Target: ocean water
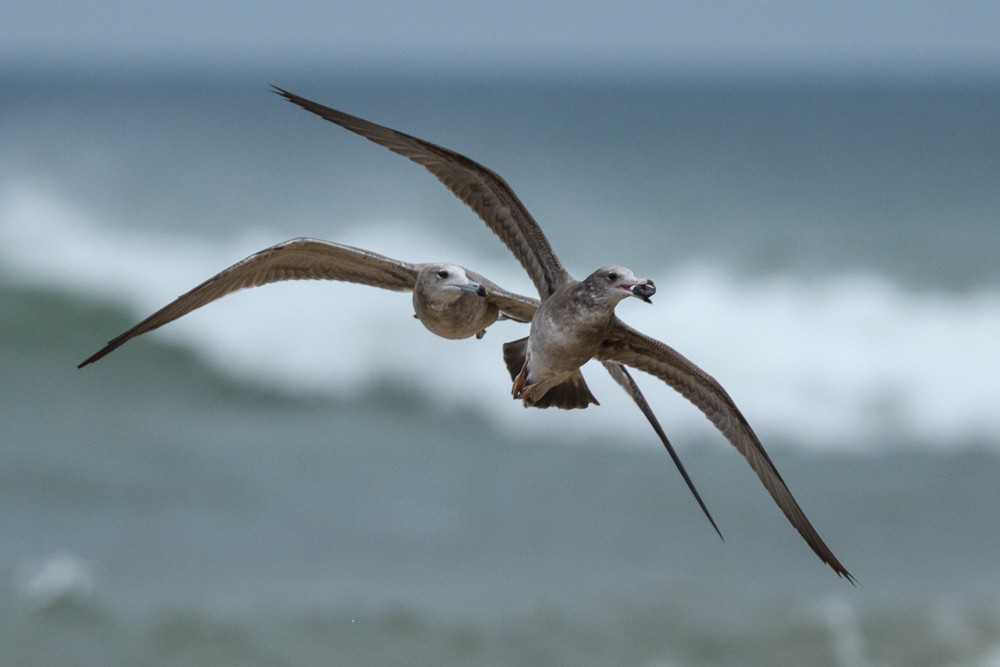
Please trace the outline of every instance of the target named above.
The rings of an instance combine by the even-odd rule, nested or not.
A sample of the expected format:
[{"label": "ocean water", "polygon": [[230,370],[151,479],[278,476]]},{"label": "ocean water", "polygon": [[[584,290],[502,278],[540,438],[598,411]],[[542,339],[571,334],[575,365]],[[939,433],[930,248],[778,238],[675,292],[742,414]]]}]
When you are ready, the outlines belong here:
[{"label": "ocean water", "polygon": [[[609,81],[337,75],[305,70],[275,80],[244,74],[7,75],[0,90],[0,607],[0,664],[411,665],[1000,665],[1000,389],[1000,186],[1000,86],[986,82],[709,80]],[[597,365],[584,371],[602,405],[574,412],[527,411],[511,400],[500,344],[526,334],[523,324],[500,322],[480,341],[438,340],[413,319],[409,296],[343,284],[289,283],[233,294],[78,371],[74,366],[150,312],[247,254],[299,235],[358,245],[407,261],[453,261],[529,295],[533,287],[508,252],[467,209],[421,168],[279,99],[269,83],[458,150],[503,174],[542,225],[567,268],[578,277],[613,261],[657,281],[655,304],[623,303],[621,318],[675,347],[722,382],[754,426],[810,520],[861,585],[839,581],[791,529],[747,466],[695,408],[650,376],[637,377],[726,537],[719,542],[646,423]]]}]

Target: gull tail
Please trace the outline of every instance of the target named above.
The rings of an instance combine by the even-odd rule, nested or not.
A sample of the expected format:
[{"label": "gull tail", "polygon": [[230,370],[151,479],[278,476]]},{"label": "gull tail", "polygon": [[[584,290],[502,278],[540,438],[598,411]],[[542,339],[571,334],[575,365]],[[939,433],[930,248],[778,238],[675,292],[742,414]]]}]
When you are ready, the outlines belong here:
[{"label": "gull tail", "polygon": [[526,351],[528,336],[524,338],[509,342],[503,344],[503,357],[512,381],[515,380],[525,364],[526,358]]},{"label": "gull tail", "polygon": [[[529,407],[543,408],[556,407],[562,409],[582,409],[591,404],[600,405],[590,391],[580,371],[576,370],[566,381],[549,389],[540,395],[536,391],[524,399],[524,406]],[[525,364],[528,337],[503,344],[503,351],[504,360],[512,379],[516,381]]]}]

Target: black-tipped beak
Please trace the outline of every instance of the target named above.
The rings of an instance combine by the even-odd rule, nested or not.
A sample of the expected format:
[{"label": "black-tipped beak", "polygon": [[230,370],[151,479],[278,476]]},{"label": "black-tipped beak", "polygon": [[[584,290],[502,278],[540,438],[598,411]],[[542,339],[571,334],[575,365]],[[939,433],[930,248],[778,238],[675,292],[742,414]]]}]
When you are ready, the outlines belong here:
[{"label": "black-tipped beak", "polygon": [[485,287],[481,284],[476,282],[471,281],[465,285],[458,286],[458,288],[464,291],[473,292],[479,296],[484,298],[488,296],[488,292]]},{"label": "black-tipped beak", "polygon": [[648,303],[652,303],[650,298],[656,291],[655,284],[651,281],[647,280],[644,284],[638,284],[632,287],[631,291],[633,295]]}]

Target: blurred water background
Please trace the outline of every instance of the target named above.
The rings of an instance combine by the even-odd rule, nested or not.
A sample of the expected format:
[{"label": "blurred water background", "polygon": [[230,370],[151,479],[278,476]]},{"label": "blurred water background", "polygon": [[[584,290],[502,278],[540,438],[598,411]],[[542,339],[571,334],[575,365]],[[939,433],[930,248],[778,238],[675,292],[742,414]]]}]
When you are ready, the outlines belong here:
[{"label": "blurred water background", "polygon": [[[0,79],[0,663],[13,665],[933,665],[1000,666],[1000,344],[1000,88],[994,80],[699,77],[406,76],[297,68],[271,80],[242,72],[15,70]],[[533,288],[512,256],[475,216],[421,168],[273,96],[268,83],[460,151],[503,174],[540,223],[563,262],[577,278],[613,261],[657,282],[654,306],[631,300],[617,311],[625,321],[677,348],[723,383],[757,431],[809,518],[860,585],[839,581],[789,526],[748,467],[694,407],[651,377],[636,374],[727,540],[720,543],[643,418],[597,366],[584,369],[601,406],[569,413],[525,410],[511,400],[500,344],[527,334],[523,324],[497,323],[480,342],[438,340],[413,319],[409,296],[335,283],[291,283],[240,292],[128,345],[91,368],[74,368],[109,339],[222,268],[273,243],[304,235],[362,246],[406,261],[453,261],[527,295]]]}]

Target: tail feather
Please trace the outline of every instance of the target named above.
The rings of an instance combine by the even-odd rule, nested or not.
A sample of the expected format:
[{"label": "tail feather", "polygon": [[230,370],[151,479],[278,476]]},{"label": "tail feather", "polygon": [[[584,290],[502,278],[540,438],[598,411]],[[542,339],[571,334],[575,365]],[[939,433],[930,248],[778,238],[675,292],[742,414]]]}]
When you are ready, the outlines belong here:
[{"label": "tail feather", "polygon": [[516,379],[523,367],[525,362],[528,337],[509,342],[503,344],[503,357],[512,381]]},{"label": "tail feather", "polygon": [[[523,402],[526,407],[548,408],[555,407],[562,409],[582,409],[591,404],[600,404],[590,391],[580,371],[578,369],[569,379],[540,395],[534,394]],[[504,360],[512,380],[515,382],[525,363],[528,337],[503,344],[503,352]]]},{"label": "tail feather", "polygon": [[562,409],[582,409],[591,404],[600,405],[590,391],[580,371],[578,370],[564,382],[550,389],[537,398],[533,394],[530,400],[525,401],[525,406],[540,408],[556,407]]}]

